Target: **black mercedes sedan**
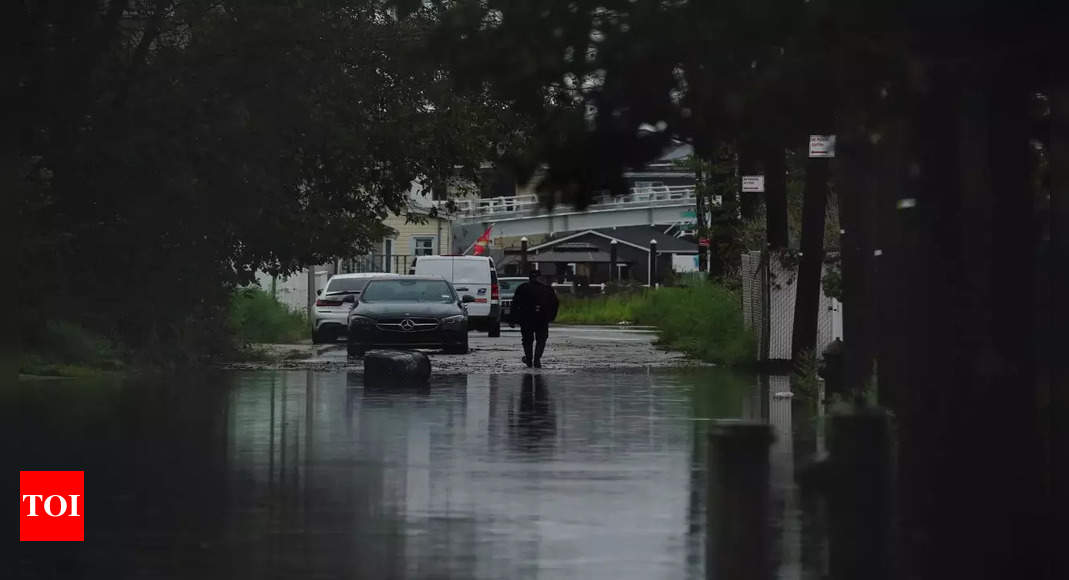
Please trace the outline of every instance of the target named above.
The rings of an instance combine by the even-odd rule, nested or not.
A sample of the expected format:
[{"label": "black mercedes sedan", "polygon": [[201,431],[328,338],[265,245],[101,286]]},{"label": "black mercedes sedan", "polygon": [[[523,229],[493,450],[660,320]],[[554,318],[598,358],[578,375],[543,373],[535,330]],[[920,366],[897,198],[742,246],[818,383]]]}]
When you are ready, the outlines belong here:
[{"label": "black mercedes sedan", "polygon": [[391,278],[376,278],[369,282],[358,299],[354,298],[346,300],[356,302],[348,316],[348,351],[350,355],[361,355],[371,348],[418,348],[441,349],[451,353],[465,354],[469,351],[468,342],[467,314],[464,303],[471,301],[472,296],[458,297],[451,284],[439,277],[404,276]]}]

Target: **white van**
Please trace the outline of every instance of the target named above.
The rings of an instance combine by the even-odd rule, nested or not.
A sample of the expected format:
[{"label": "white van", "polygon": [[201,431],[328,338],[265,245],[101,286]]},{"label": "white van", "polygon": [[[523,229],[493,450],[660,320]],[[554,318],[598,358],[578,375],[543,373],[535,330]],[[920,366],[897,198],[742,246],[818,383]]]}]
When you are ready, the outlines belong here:
[{"label": "white van", "polygon": [[493,261],[490,257],[476,256],[419,256],[409,273],[419,276],[439,276],[450,282],[459,296],[471,295],[475,301],[466,304],[469,317],[469,328],[487,331],[490,337],[500,336],[501,313],[500,302],[500,291],[496,269]]}]

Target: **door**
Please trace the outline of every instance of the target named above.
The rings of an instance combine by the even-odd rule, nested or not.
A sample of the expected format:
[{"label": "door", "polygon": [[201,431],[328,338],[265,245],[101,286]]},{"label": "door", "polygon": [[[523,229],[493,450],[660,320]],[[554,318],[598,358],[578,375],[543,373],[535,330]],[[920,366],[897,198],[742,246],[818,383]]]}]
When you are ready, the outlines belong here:
[{"label": "door", "polygon": [[491,271],[488,259],[454,258],[452,262],[452,280],[454,287],[459,295],[472,295],[476,301],[468,304],[469,315],[479,317],[488,317],[491,312]]}]

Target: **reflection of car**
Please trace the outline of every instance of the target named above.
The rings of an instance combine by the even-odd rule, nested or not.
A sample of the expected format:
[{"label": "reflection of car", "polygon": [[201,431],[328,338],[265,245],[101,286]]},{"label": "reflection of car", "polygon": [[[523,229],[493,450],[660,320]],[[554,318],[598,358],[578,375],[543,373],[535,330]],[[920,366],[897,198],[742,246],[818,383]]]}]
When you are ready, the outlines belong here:
[{"label": "reflection of car", "polygon": [[511,304],[513,296],[517,288],[523,283],[529,280],[525,277],[504,277],[499,279],[501,307],[501,318],[509,321]]},{"label": "reflection of car", "polygon": [[326,286],[321,290],[315,304],[315,331],[313,335],[313,342],[317,344],[336,341],[338,337],[345,332],[349,311],[352,306],[352,302],[342,302],[346,295],[358,296],[363,290],[368,281],[377,277],[388,277],[397,275],[377,273],[351,273],[332,276]]},{"label": "reflection of car", "polygon": [[367,350],[378,347],[428,348],[441,348],[448,352],[463,354],[468,353],[468,317],[465,307],[475,299],[469,296],[460,298],[450,284],[440,277],[420,276],[406,276],[389,278],[376,278],[369,282],[358,299],[354,299],[355,305],[348,315],[348,352],[352,355],[361,355]]},{"label": "reflection of car", "polygon": [[483,256],[419,256],[414,264],[412,273],[421,276],[439,276],[451,283],[460,296],[470,295],[475,299],[468,307],[470,327],[487,331],[490,337],[500,336],[501,317],[498,278],[493,259]]}]

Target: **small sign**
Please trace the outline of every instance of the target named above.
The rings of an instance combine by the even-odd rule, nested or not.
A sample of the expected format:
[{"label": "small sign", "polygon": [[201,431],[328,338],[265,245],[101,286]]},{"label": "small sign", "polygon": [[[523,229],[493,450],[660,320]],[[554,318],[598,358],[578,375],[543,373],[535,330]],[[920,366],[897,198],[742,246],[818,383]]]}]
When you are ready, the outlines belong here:
[{"label": "small sign", "polygon": [[836,135],[810,135],[809,146],[809,158],[835,158],[835,151]]},{"label": "small sign", "polygon": [[742,192],[749,192],[760,193],[765,191],[764,179],[764,175],[751,175],[747,176],[742,176]]},{"label": "small sign", "polygon": [[710,240],[707,238],[700,238],[699,241],[699,246],[706,247],[710,246]]}]

